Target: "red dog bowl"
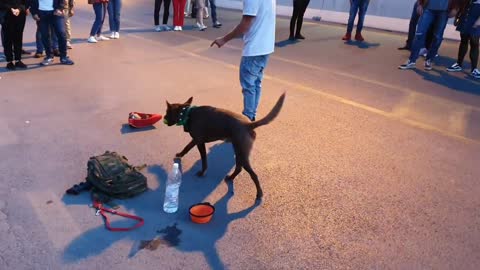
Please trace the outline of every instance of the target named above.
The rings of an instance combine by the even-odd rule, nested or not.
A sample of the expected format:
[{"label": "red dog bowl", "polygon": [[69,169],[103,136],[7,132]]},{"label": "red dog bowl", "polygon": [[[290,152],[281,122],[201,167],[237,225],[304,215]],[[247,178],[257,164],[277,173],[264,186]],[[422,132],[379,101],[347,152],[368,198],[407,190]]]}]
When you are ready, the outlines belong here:
[{"label": "red dog bowl", "polygon": [[150,126],[162,119],[162,115],[158,114],[151,114],[136,112],[130,112],[129,115],[128,122],[130,126],[137,128],[141,128]]},{"label": "red dog bowl", "polygon": [[200,223],[198,224],[208,223],[211,219],[215,211],[215,207],[209,203],[207,202],[205,203],[199,203],[192,206],[191,206],[189,210],[191,219],[194,223]]}]

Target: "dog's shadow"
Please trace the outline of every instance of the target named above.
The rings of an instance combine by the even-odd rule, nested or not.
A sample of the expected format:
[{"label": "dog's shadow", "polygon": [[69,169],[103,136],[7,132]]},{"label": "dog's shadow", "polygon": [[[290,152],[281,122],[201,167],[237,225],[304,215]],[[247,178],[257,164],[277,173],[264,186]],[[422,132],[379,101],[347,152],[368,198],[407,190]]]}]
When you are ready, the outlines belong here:
[{"label": "dog's shadow", "polygon": [[[158,181],[158,187],[147,192],[138,197],[119,203],[125,208],[120,210],[143,217],[146,225],[138,229],[128,232],[110,232],[106,230],[100,217],[98,218],[102,225],[87,231],[76,238],[66,247],[63,253],[63,260],[72,263],[93,256],[101,256],[107,249],[118,241],[127,239],[133,241],[130,253],[124,255],[132,257],[139,252],[151,252],[158,249],[167,248],[175,248],[183,252],[202,252],[212,269],[225,269],[215,246],[217,241],[222,238],[227,230],[229,223],[237,219],[246,217],[258,204],[254,204],[238,213],[228,213],[228,201],[233,195],[233,183],[228,183],[228,192],[218,201],[214,204],[216,211],[211,222],[207,224],[195,224],[190,221],[188,211],[190,206],[203,201],[216,189],[219,184],[224,183],[223,179],[231,170],[235,164],[232,146],[226,143],[213,145],[208,153],[209,169],[205,178],[199,178],[194,174],[201,169],[201,161],[196,162],[188,171],[184,172],[180,191],[178,212],[174,214],[165,214],[162,209],[167,173],[165,168],[159,165],[149,166],[149,172],[155,175]],[[89,202],[87,193],[83,196],[73,197],[64,196],[65,204],[85,204]],[[124,226],[126,222],[120,221],[114,221],[111,226]]]}]

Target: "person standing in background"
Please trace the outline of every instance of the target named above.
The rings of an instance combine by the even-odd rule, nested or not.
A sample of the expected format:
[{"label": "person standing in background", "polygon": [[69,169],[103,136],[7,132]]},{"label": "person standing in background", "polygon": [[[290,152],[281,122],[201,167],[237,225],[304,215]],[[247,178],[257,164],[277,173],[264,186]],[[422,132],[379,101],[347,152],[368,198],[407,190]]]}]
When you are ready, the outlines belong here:
[{"label": "person standing in background", "polygon": [[[305,37],[301,34],[301,30],[303,22],[303,18],[306,10],[309,4],[310,0],[293,0],[293,11],[292,16],[290,22],[290,31],[289,40],[300,39],[305,39]],[[296,27],[296,32],[295,29],[295,25]]]}]

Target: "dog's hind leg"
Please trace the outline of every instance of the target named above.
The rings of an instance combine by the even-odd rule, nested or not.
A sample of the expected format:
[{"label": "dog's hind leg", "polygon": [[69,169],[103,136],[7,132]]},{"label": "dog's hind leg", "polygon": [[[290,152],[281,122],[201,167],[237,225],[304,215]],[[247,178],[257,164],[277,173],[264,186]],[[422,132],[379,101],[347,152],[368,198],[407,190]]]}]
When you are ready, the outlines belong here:
[{"label": "dog's hind leg", "polygon": [[[236,155],[235,153],[236,166],[234,172],[232,174],[228,175],[225,177],[225,181],[233,181],[237,175],[241,172],[242,168],[242,163],[240,161],[240,156],[238,154],[236,148],[235,150]],[[234,147],[235,149],[235,146]]]},{"label": "dog's hind leg", "polygon": [[205,176],[205,175],[207,168],[207,157],[206,152],[205,143],[199,143],[198,142],[197,147],[199,151],[201,156],[202,166],[202,170],[198,172],[197,171],[197,176],[201,177]]},{"label": "dog's hind leg", "polygon": [[191,143],[190,141],[181,152],[176,154],[176,158],[181,158],[186,154],[196,145],[194,141],[192,139]]},{"label": "dog's hind leg", "polygon": [[257,191],[256,199],[257,201],[261,200],[263,196],[263,192],[259,182],[258,176],[256,174],[253,170],[248,159],[245,160],[247,161],[243,164],[243,168],[248,172],[256,187]]}]

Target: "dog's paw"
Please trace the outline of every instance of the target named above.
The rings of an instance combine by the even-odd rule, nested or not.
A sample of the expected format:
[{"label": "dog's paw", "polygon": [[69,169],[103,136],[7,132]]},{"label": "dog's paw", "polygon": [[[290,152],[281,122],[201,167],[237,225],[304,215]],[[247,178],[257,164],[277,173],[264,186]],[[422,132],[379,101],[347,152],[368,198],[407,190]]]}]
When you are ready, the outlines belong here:
[{"label": "dog's paw", "polygon": [[200,171],[195,174],[199,177],[204,177],[206,173],[205,171]]}]

